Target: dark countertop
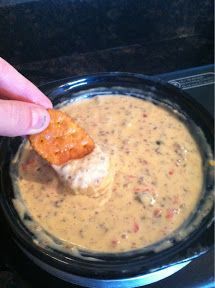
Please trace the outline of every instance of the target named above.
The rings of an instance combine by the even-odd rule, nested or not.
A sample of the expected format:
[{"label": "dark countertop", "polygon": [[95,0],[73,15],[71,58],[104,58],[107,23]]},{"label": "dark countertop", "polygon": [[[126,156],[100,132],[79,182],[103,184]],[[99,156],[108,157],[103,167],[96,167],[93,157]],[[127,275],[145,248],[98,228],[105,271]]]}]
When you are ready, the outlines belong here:
[{"label": "dark countertop", "polygon": [[168,40],[164,40],[156,43],[146,45],[143,40],[135,44],[119,47],[91,52],[83,53],[75,53],[69,56],[64,56],[47,60],[39,61],[15,66],[22,73],[33,82],[38,85],[62,78],[78,75],[88,74],[102,72],[112,71],[131,72],[152,75],[164,73],[171,71],[179,70],[192,67],[204,65],[213,63],[213,42],[205,38],[196,36]]},{"label": "dark countertop", "polygon": [[[68,55],[77,54],[123,46],[142,43],[144,47],[148,45],[156,46],[156,43],[177,39],[193,37],[204,37],[213,40],[213,10],[214,2],[210,0],[199,1],[193,0],[152,0],[148,1],[138,0],[120,0],[116,1],[112,0],[79,0],[73,1],[57,0],[41,1],[13,0],[11,1],[0,1],[0,55],[14,64],[24,63],[43,60]],[[192,45],[199,45],[196,41]],[[166,53],[172,51],[167,48]],[[187,55],[189,56],[189,49]],[[148,57],[146,54],[146,61]]]}]

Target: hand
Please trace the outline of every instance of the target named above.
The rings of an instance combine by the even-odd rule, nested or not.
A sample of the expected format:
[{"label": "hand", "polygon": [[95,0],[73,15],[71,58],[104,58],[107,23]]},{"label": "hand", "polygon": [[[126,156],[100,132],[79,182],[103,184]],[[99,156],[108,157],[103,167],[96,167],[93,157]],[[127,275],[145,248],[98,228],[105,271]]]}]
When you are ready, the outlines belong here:
[{"label": "hand", "polygon": [[23,76],[8,63],[0,57],[0,135],[5,136],[19,136],[33,134],[37,133],[43,130],[48,126],[50,119],[49,115],[46,109],[48,108],[52,108],[52,104],[50,100],[33,84]]}]

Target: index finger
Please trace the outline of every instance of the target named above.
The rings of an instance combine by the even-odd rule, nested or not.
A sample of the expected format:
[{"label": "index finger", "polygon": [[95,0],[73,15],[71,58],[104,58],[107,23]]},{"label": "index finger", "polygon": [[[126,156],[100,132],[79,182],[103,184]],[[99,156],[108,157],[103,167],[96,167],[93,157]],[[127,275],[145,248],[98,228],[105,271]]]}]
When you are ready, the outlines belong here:
[{"label": "index finger", "polygon": [[38,104],[46,108],[52,108],[52,104],[50,100],[32,83],[22,75],[13,67],[2,58],[0,56],[0,98],[22,101]]}]

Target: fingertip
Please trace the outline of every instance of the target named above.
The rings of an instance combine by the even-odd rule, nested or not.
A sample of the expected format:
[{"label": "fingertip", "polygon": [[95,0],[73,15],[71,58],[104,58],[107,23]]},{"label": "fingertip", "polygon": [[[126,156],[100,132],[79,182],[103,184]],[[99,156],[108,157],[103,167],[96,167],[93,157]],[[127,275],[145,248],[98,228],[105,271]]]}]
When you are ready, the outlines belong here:
[{"label": "fingertip", "polygon": [[44,108],[48,109],[52,109],[53,107],[53,105],[50,99],[46,97],[47,98],[44,98],[41,104]]},{"label": "fingertip", "polygon": [[0,135],[3,136],[13,137],[33,134],[38,133],[42,131],[48,127],[50,120],[50,115],[46,109],[39,105],[21,102],[22,101],[16,101],[12,100],[10,101],[4,100],[0,100]]},{"label": "fingertip", "polygon": [[16,100],[25,102],[32,103],[42,106],[47,109],[53,107],[53,106],[49,98],[38,88],[31,82],[22,75],[12,66],[6,61],[2,58],[0,56],[0,90],[1,98],[3,97],[5,99]]},{"label": "fingertip", "polygon": [[50,122],[50,116],[47,110],[40,107],[33,107],[31,111],[31,126],[28,132],[29,135],[39,133],[46,129],[48,126]]}]

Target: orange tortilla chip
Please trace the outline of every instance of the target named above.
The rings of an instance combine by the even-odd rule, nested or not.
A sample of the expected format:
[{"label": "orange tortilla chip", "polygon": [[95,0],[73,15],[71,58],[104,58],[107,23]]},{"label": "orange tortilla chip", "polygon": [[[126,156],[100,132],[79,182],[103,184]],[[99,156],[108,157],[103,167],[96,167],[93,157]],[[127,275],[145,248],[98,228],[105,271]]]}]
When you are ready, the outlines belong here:
[{"label": "orange tortilla chip", "polygon": [[84,129],[74,122],[72,118],[64,112],[59,110],[49,109],[48,111],[50,115],[50,123],[48,127],[43,131],[37,134],[31,135],[29,137],[30,142],[35,151],[42,157],[52,164],[61,165],[73,159],[78,159],[83,157],[91,152],[94,148],[94,143],[90,136],[86,133]]}]

